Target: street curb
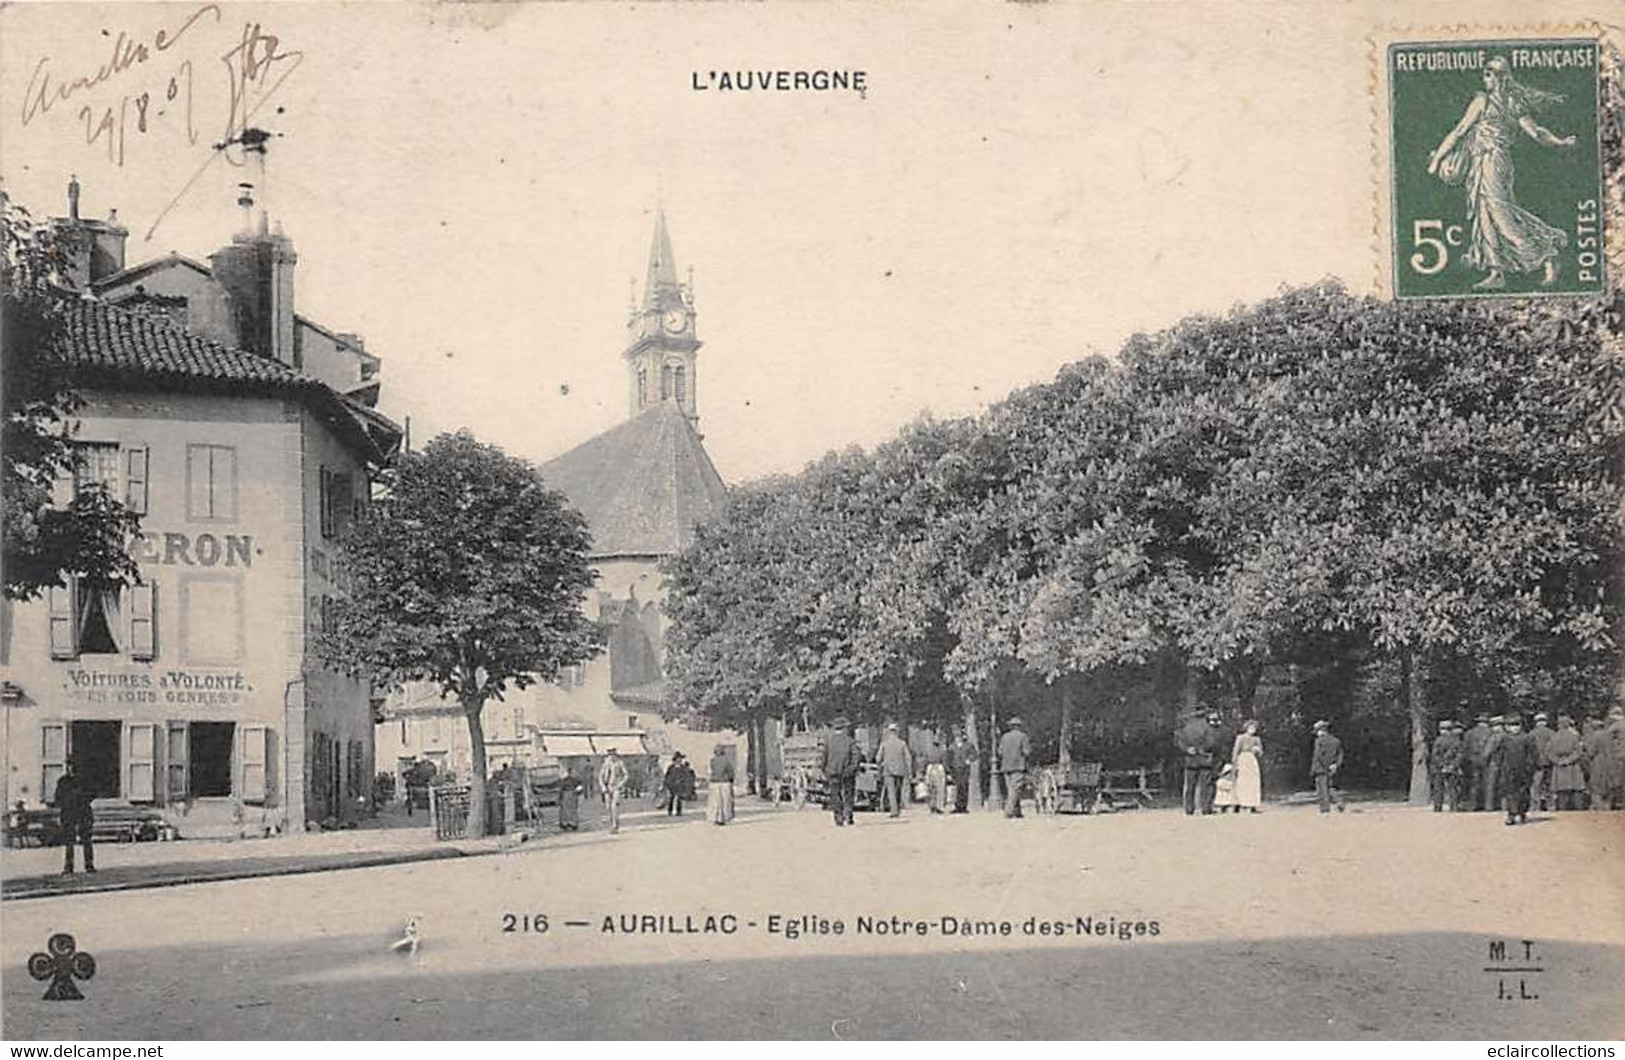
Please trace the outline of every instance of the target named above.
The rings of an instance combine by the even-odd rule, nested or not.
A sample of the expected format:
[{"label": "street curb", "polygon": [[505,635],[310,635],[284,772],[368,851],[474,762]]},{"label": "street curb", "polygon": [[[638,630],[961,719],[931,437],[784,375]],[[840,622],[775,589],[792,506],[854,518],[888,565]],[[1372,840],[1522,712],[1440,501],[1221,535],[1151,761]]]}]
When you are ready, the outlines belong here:
[{"label": "street curb", "polygon": [[[263,867],[258,869],[239,869],[207,874],[181,874],[143,879],[99,881],[95,883],[12,892],[5,884],[0,884],[0,903],[88,894],[159,888],[247,879],[301,875],[496,854],[500,851],[468,851],[453,847],[408,852],[403,854],[391,853],[364,855],[338,863],[313,863]],[[49,879],[53,877],[29,877],[7,883]]]}]

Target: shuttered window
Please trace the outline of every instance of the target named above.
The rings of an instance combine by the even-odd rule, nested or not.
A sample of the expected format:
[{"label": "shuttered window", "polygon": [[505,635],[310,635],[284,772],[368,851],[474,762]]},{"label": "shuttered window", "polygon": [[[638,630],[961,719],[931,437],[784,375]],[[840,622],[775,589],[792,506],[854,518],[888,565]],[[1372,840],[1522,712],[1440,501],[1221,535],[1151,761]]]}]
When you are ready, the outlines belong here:
[{"label": "shuttered window", "polygon": [[68,729],[65,722],[53,720],[41,721],[41,801],[54,805],[56,785],[63,773],[68,756]]},{"label": "shuttered window", "polygon": [[143,515],[148,513],[149,451],[145,445],[132,445],[124,449],[124,503],[134,514]]},{"label": "shuttered window", "polygon": [[168,803],[174,804],[186,801],[189,790],[189,735],[187,722],[183,720],[169,720],[167,724],[165,751],[164,757],[167,777],[166,796]]},{"label": "shuttered window", "polygon": [[193,520],[216,521],[234,521],[237,516],[237,455],[234,447],[190,443],[187,447],[187,491],[188,517]]},{"label": "shuttered window", "polygon": [[157,657],[156,596],[156,587],[151,581],[128,587],[125,592],[126,609],[129,613],[130,628],[127,643],[130,656],[136,660],[149,661]]},{"label": "shuttered window", "polygon": [[48,591],[50,653],[53,659],[70,659],[77,656],[78,640],[77,635],[78,627],[76,601],[77,593],[76,579],[70,579],[66,585],[51,586]]},{"label": "shuttered window", "polygon": [[124,797],[131,802],[151,802],[155,800],[156,788],[156,766],[158,746],[158,726],[151,723],[129,723],[124,726],[126,740]]},{"label": "shuttered window", "polygon": [[268,783],[268,747],[269,733],[264,725],[239,725],[240,742],[241,782],[238,791],[245,802],[264,803],[267,797]]}]

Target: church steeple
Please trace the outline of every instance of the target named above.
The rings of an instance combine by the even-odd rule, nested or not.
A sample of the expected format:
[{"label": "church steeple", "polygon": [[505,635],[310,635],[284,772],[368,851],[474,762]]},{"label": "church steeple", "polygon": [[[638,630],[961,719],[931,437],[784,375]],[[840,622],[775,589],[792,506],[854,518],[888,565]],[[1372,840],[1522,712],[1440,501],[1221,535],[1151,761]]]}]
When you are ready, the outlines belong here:
[{"label": "church steeple", "polygon": [[631,414],[635,416],[646,409],[664,401],[674,401],[689,420],[697,426],[697,352],[702,344],[696,337],[694,303],[691,285],[681,284],[663,209],[657,209],[642,300],[635,300],[628,323],[629,343],[623,353],[629,372]]}]

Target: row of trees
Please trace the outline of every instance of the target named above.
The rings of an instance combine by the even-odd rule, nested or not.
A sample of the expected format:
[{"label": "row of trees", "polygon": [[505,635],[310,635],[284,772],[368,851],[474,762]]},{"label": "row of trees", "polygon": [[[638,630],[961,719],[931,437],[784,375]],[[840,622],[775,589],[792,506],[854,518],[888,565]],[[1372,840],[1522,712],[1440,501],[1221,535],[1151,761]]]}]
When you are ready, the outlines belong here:
[{"label": "row of trees", "polygon": [[1270,667],[1297,665],[1381,674],[1411,721],[1417,790],[1427,781],[1421,755],[1433,716],[1488,702],[1597,708],[1612,695],[1620,634],[1621,437],[1625,374],[1618,341],[1624,303],[1396,303],[1358,298],[1329,283],[1130,340],[1115,360],[1088,359],[968,420],[918,422],[875,450],[832,453],[803,472],[738,488],[729,511],[669,566],[670,663],[677,707],[744,729],[766,715],[821,723],[838,712],[939,724],[966,720],[1013,697],[1022,711],[1053,710],[1065,759],[1074,717],[1135,701],[1145,710],[1221,695],[1246,716]]}]

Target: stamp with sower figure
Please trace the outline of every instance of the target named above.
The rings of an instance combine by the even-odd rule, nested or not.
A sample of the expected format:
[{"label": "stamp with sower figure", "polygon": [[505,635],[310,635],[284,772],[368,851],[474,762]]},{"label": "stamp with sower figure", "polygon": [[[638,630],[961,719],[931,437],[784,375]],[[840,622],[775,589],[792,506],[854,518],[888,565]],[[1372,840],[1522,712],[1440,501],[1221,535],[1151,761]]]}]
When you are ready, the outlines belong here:
[{"label": "stamp with sower figure", "polygon": [[1399,297],[1455,297],[1495,295],[1585,295],[1604,291],[1603,204],[1599,139],[1598,40],[1581,38],[1394,43],[1386,51],[1389,116],[1393,291]]}]

